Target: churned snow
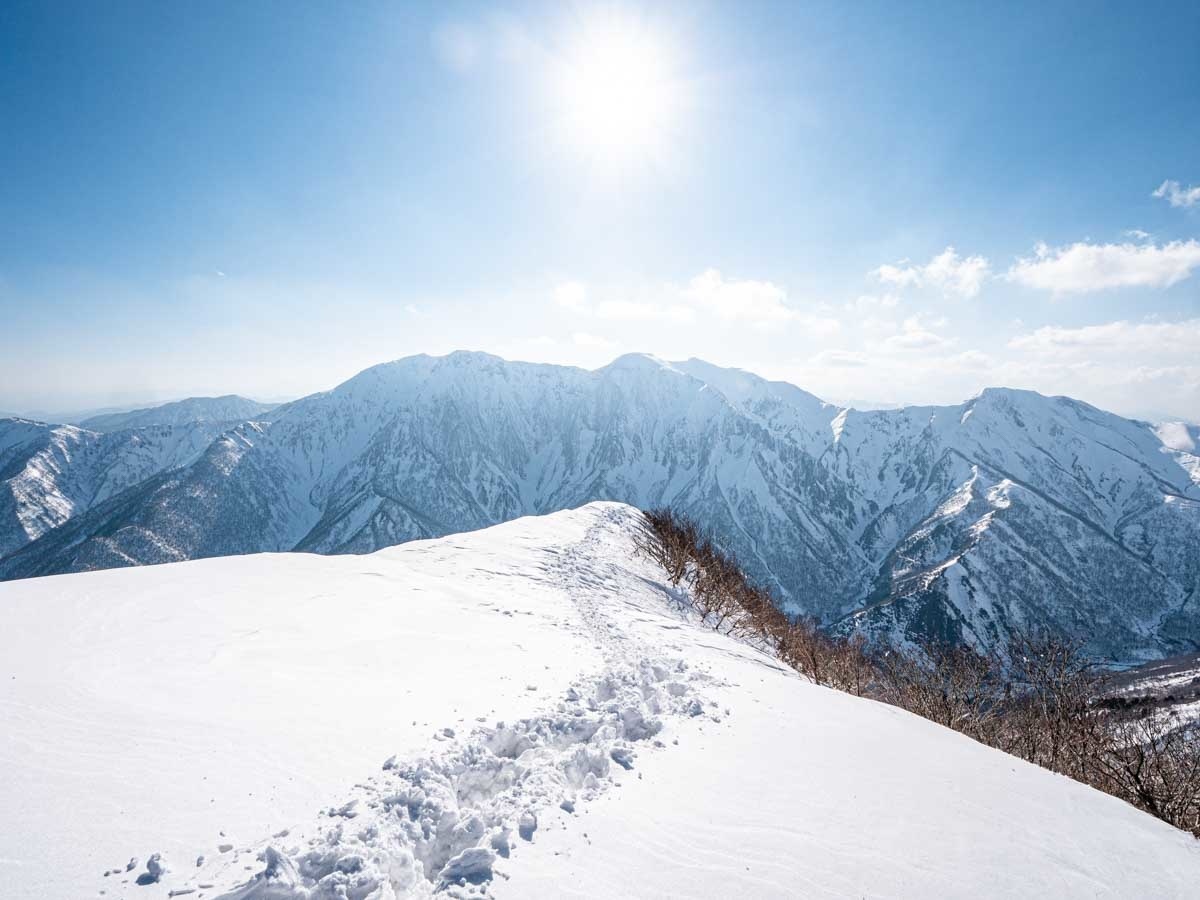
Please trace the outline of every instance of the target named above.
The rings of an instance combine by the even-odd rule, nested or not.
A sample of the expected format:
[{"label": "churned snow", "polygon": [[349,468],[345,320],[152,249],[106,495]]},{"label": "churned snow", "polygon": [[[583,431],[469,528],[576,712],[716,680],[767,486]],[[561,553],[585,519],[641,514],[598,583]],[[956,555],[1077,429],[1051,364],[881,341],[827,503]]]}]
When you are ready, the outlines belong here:
[{"label": "churned snow", "polygon": [[6,822],[0,833],[0,895],[6,898],[187,896],[244,900],[384,900],[406,896],[655,897],[1191,896],[1200,874],[1200,845],[1190,837],[1111,798],[896,709],[814,686],[759,651],[707,630],[686,614],[686,602],[633,547],[639,514],[622,504],[600,504],[360,556],[258,555],[36,579],[0,585],[0,609],[8,626],[0,638],[0,790]]}]

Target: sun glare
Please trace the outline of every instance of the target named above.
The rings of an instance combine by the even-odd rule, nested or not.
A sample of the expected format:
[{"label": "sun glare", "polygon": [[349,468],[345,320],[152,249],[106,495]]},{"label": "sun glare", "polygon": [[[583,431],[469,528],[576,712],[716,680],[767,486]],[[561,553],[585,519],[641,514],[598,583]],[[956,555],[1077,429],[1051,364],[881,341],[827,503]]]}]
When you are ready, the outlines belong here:
[{"label": "sun glare", "polygon": [[681,98],[668,47],[646,27],[635,21],[609,20],[587,23],[566,48],[560,80],[565,136],[579,150],[599,160],[616,161],[648,158],[662,154],[680,111]]}]

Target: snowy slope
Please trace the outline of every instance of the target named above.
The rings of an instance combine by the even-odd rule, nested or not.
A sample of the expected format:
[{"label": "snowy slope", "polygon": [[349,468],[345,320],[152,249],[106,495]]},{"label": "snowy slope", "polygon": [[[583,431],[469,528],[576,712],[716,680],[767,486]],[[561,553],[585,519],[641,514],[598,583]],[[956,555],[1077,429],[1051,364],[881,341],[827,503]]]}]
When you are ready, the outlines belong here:
[{"label": "snowy slope", "polygon": [[1193,483],[1200,484],[1200,426],[1182,422],[1165,422],[1155,426],[1155,433],[1162,443],[1162,452],[1172,455],[1176,460],[1189,473]]},{"label": "snowy slope", "polygon": [[0,559],[50,532],[72,518],[163,471],[188,464],[194,461],[220,432],[221,426],[209,423],[147,427],[105,434],[69,425],[51,425],[20,419],[0,419]]},{"label": "snowy slope", "polygon": [[[185,896],[295,900],[428,896],[440,887],[477,882],[494,897],[1028,897],[1189,897],[1200,872],[1200,844],[1116,800],[895,709],[813,686],[763,654],[692,623],[659,573],[633,551],[634,510],[615,504],[593,506],[359,556],[261,555],[0,584],[0,607],[9,626],[0,637],[0,791],[8,818],[0,832],[0,896],[15,898]],[[136,885],[155,852],[169,869],[157,884]]]},{"label": "snowy slope", "polygon": [[235,395],[226,395],[218,397],[195,397],[147,408],[91,416],[78,423],[83,428],[100,432],[108,432],[152,425],[183,425],[191,423],[225,423],[229,425],[248,420],[261,415],[273,408],[271,404],[265,404]]},{"label": "snowy slope", "polygon": [[863,412],[836,408],[793,386],[691,360],[673,363],[633,354],[595,371],[505,361],[483,354],[457,353],[442,358],[416,356],[368,369],[333,390],[282,406],[223,435],[187,468],[147,481],[0,560],[0,579],[257,551],[363,552],[604,499],[649,507],[668,503],[700,520],[794,611],[894,638],[936,634],[989,646],[1003,645],[1011,628],[1047,628],[1090,640],[1092,652],[1128,661],[1196,647],[1200,632],[1200,484],[1187,436],[1109,414],[1077,401],[993,388],[960,405]]},{"label": "snowy slope", "polygon": [[1172,727],[1200,727],[1200,653],[1190,653],[1155,661],[1112,675],[1104,693],[1107,702],[1116,704],[1139,715],[1152,715],[1160,724]]}]

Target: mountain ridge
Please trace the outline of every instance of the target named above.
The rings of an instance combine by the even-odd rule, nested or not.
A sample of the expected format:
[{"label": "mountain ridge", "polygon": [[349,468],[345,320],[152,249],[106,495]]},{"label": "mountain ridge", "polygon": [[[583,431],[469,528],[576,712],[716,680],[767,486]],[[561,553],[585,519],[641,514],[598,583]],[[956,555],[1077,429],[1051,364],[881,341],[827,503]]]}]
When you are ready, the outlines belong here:
[{"label": "mountain ridge", "polygon": [[703,523],[780,597],[786,608],[896,641],[935,636],[998,647],[1013,629],[1044,628],[1092,638],[1096,653],[1134,660],[1196,645],[1200,616],[1189,602],[1200,578],[1200,470],[1184,439],[1071,399],[993,387],[960,404],[868,411],[836,407],[792,385],[692,359],[675,363],[630,353],[597,370],[508,361],[463,350],[443,357],[421,355],[372,366],[331,390],[301,398],[224,431],[198,456],[125,498],[88,510],[65,532],[43,536],[0,560],[0,577],[13,578],[98,567],[270,550],[357,553],[607,499],[643,506],[674,505]]},{"label": "mountain ridge", "polygon": [[177,425],[150,426],[103,433],[71,425],[51,425],[24,419],[0,420],[0,560],[69,522],[72,518],[166,470],[185,465],[198,457],[225,426],[200,422]]},{"label": "mountain ridge", "polygon": [[94,431],[105,432],[152,425],[171,425],[220,422],[233,423],[246,420],[270,411],[274,406],[232,394],[214,397],[193,397],[148,407],[91,416],[77,423],[80,427]]}]

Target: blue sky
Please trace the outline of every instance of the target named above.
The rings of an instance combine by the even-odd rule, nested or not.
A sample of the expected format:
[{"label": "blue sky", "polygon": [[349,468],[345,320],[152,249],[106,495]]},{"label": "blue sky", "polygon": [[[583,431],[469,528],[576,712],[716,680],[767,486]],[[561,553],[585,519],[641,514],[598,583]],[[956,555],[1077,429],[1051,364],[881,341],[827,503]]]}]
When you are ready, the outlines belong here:
[{"label": "blue sky", "polygon": [[1197,3],[1105,4],[687,3],[643,4],[6,4],[0,11],[0,410],[60,409],[228,392],[275,399],[327,388],[370,364],[414,353],[480,348],[514,358],[597,366],[626,351],[698,357],[792,381],[828,399],[864,403],[955,402],[992,383],[1069,394],[1128,414],[1200,418],[1200,13]]}]

